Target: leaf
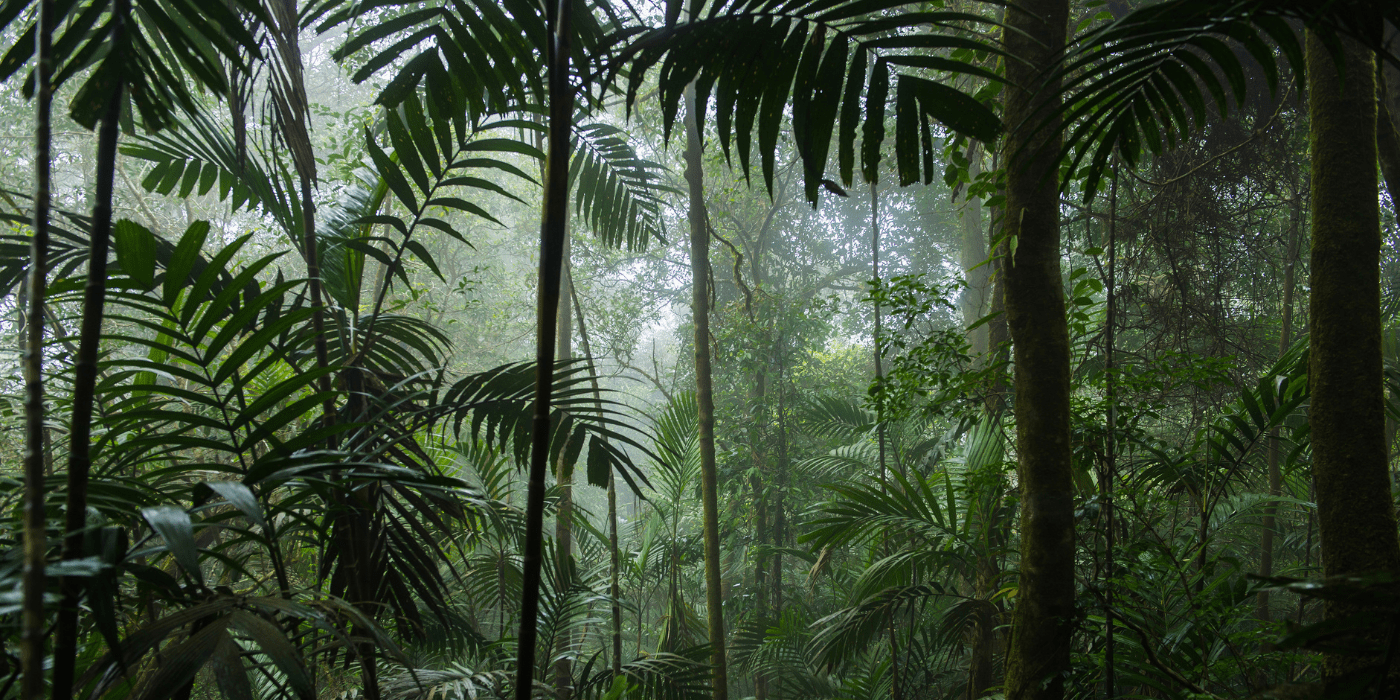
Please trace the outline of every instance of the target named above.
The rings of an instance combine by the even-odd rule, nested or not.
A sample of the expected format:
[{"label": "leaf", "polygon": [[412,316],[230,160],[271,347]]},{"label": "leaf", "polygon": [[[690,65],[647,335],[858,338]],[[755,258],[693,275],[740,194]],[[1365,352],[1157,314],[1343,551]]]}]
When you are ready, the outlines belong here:
[{"label": "leaf", "polygon": [[121,270],[134,280],[141,288],[149,291],[154,289],[155,283],[156,251],[156,236],[141,224],[122,218],[113,225],[113,244]]},{"label": "leaf", "polygon": [[304,700],[314,700],[315,696],[314,686],[310,675],[295,647],[286,637],[280,628],[260,616],[240,610],[233,612],[229,619],[230,626],[238,630],[256,643],[261,652],[266,655],[285,676],[288,684],[297,695]]},{"label": "leaf", "polygon": [[214,481],[201,484],[221,496],[246,516],[249,520],[263,529],[271,537],[271,532],[256,498],[249,487],[241,483],[230,481]]},{"label": "leaf", "polygon": [[203,579],[198,552],[194,539],[192,525],[189,515],[181,508],[171,505],[159,505],[142,508],[141,512],[143,517],[155,532],[165,541],[167,549],[171,552],[176,560],[192,579],[202,585]]},{"label": "leaf", "polygon": [[173,307],[181,292],[187,290],[190,274],[199,256],[204,242],[210,229],[210,224],[206,221],[196,221],[189,226],[181,238],[168,264],[163,289],[163,302],[168,307]]},{"label": "leaf", "polygon": [[985,143],[992,143],[999,137],[1002,129],[1000,121],[990,109],[975,99],[958,90],[936,82],[902,74],[898,85],[901,91],[907,85],[917,95],[922,112],[956,131]]}]

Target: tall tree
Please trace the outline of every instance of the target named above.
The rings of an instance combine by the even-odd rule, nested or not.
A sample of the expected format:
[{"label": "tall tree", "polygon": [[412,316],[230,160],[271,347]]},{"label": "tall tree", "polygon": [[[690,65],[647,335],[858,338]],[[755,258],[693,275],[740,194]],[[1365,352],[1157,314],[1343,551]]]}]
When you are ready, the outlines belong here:
[{"label": "tall tree", "polygon": [[[1073,491],[1069,434],[1070,354],[1060,263],[1059,201],[1057,172],[1060,146],[1058,111],[1058,81],[1041,70],[1056,63],[1065,44],[1069,9],[1067,0],[1033,0],[1007,7],[1003,41],[1007,52],[1005,121],[1013,127],[1003,146],[1007,166],[1005,222],[1008,255],[1001,270],[1005,276],[1005,307],[1014,355],[1015,412],[1020,494],[1020,581],[1006,665],[1006,696],[1011,700],[1046,700],[1064,697],[1064,675],[1069,669],[1075,597]],[[1031,126],[1048,121],[1042,129]]]},{"label": "tall tree", "polygon": [[549,469],[550,435],[550,408],[554,377],[554,356],[568,220],[568,173],[574,94],[569,78],[572,37],[572,3],[563,0],[548,6],[547,31],[548,120],[543,203],[542,207],[536,328],[536,373],[533,406],[531,446],[527,493],[524,550],[522,560],[522,595],[517,647],[515,694],[516,700],[531,700],[537,650],[539,605],[543,544],[543,520],[546,475]]},{"label": "tall tree", "polygon": [[[1388,473],[1385,441],[1380,293],[1380,239],[1377,169],[1357,166],[1376,163],[1377,106],[1373,50],[1351,38],[1340,39],[1341,64],[1335,63],[1327,41],[1310,31],[1306,41],[1311,153],[1311,267],[1309,385],[1313,468],[1324,574],[1330,576],[1376,572],[1400,575],[1400,550]],[[1329,683],[1375,668],[1381,658],[1329,655],[1324,661],[1324,675]],[[1378,41],[1381,23],[1377,4],[1355,3],[1350,21],[1356,28],[1374,28]],[[1330,619],[1358,612],[1354,604],[1329,600],[1325,612]]]},{"label": "tall tree", "polygon": [[53,0],[38,0],[35,39],[35,191],[27,291],[29,304],[27,317],[28,335],[24,350],[23,365],[25,389],[24,519],[23,612],[21,639],[21,700],[41,700],[44,696],[45,618],[43,601],[47,544],[45,522],[45,415],[43,381],[43,338],[50,209],[53,75],[52,38],[57,18]]},{"label": "tall tree", "polygon": [[[107,283],[107,266],[113,213],[112,206],[120,115],[125,99],[123,81],[119,79],[113,87],[100,122],[97,151],[95,196],[92,229],[89,241],[89,260],[74,376],[63,547],[62,558],[71,562],[83,556],[83,544],[87,513],[87,493],[91,462],[92,416]],[[61,580],[62,596],[55,633],[53,687],[53,697],[57,700],[67,700],[72,694],[77,653],[80,579],[69,575]],[[124,49],[129,1],[117,0],[113,5],[109,40],[115,52]]]},{"label": "tall tree", "polygon": [[[554,589],[562,594],[571,586],[571,574],[573,498],[571,467],[562,453],[557,461],[555,474],[559,498],[555,513],[555,531],[554,535],[556,580]],[[573,287],[570,260],[572,245],[566,230],[564,244],[561,287],[570,293],[561,293],[557,317],[556,359],[564,364],[573,359]],[[572,694],[572,665],[569,655],[572,635],[565,629],[557,636],[552,667],[554,690],[556,700],[569,700]]]},{"label": "tall tree", "polygon": [[714,423],[714,406],[711,370],[709,318],[710,300],[709,234],[704,199],[700,121],[695,112],[698,104],[691,86],[686,91],[686,121],[685,178],[688,185],[688,215],[692,280],[692,304],[694,350],[698,411],[698,434],[700,450],[706,601],[713,673],[713,700],[726,700],[728,683],[720,569],[722,555],[718,532],[718,506]]},{"label": "tall tree", "polygon": [[[960,234],[960,262],[964,273],[966,285],[960,305],[965,326],[970,326],[987,314],[991,293],[991,267],[987,264],[988,250],[981,209],[982,205],[980,198],[973,196],[967,188],[961,188],[962,195],[958,210]],[[982,171],[982,145],[973,140],[966,152],[968,163],[967,173],[970,182],[976,182]],[[982,357],[987,351],[990,328],[986,324],[968,332],[968,338],[974,357]]]}]

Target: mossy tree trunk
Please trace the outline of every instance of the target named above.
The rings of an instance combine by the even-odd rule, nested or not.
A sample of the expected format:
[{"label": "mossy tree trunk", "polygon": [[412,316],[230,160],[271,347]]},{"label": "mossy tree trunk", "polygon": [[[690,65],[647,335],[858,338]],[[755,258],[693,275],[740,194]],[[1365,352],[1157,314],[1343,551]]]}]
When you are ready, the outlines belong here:
[{"label": "mossy tree trunk", "polygon": [[[1377,172],[1377,109],[1374,55],[1358,42],[1342,40],[1343,66],[1336,65],[1326,45],[1311,32],[1306,40],[1310,115],[1312,226],[1309,377],[1311,396],[1310,415],[1314,478],[1323,569],[1326,577],[1373,572],[1400,573],[1400,545],[1387,470],[1384,418],[1379,264],[1381,251]],[[1329,682],[1377,665],[1377,658],[1330,655],[1324,658],[1324,676]],[[1335,618],[1357,612],[1348,602],[1328,601],[1325,615]],[[1378,21],[1357,25],[1381,27]]]},{"label": "mossy tree trunk", "polygon": [[1005,63],[1008,80],[1005,121],[1014,127],[1006,141],[1007,191],[1005,223],[1009,256],[1004,262],[1006,315],[1014,352],[1015,413],[1020,492],[1020,578],[1007,661],[1005,692],[1009,700],[1062,699],[1065,673],[1069,670],[1075,596],[1073,494],[1069,432],[1070,354],[1060,262],[1059,205],[1056,171],[1060,144],[1057,122],[1033,130],[1014,126],[1039,124],[1058,108],[1057,85],[1046,84],[1040,70],[1054,63],[1065,43],[1068,15],[1067,0],[1030,0],[1007,7],[1004,41],[1011,58]]},{"label": "mossy tree trunk", "polygon": [[709,640],[711,645],[713,700],[727,700],[727,676],[720,568],[722,553],[719,540],[713,391],[711,374],[709,316],[710,297],[709,280],[709,238],[703,191],[702,152],[694,89],[692,85],[686,89],[686,164],[685,177],[688,184],[691,270],[692,274],[692,304],[702,490],[703,529],[706,593]]}]

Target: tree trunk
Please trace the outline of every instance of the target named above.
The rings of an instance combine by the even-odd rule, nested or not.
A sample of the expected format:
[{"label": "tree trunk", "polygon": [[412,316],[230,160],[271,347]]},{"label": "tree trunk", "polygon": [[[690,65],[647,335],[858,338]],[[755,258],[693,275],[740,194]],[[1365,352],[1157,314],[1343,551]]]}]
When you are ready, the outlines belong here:
[{"label": "tree trunk", "polygon": [[[996,593],[995,585],[1000,572],[993,558],[985,553],[978,556],[975,585],[975,599],[985,601],[987,609],[979,612],[977,619],[968,671],[968,683],[965,698],[971,700],[981,697],[994,682],[993,671],[995,640],[995,611],[990,599]],[[989,522],[985,527],[993,526]]]},{"label": "tree trunk", "polygon": [[[768,544],[768,501],[762,477],[767,468],[764,447],[765,432],[760,426],[766,424],[767,414],[764,402],[766,390],[766,367],[760,366],[755,372],[754,383],[750,391],[749,436],[752,455],[753,472],[750,481],[754,504],[754,545],[760,549]],[[767,626],[771,618],[766,584],[768,557],[760,553],[754,556],[755,614],[759,626]],[[754,677],[754,695],[757,700],[768,700],[768,677],[760,672]]]},{"label": "tree trunk", "polygon": [[522,558],[521,618],[518,634],[515,694],[517,700],[531,700],[536,659],[538,634],[537,625],[543,542],[543,517],[546,475],[549,469],[550,411],[554,366],[555,339],[568,215],[568,172],[574,95],[569,80],[572,3],[561,0],[548,9],[548,26],[550,37],[548,76],[548,141],[541,232],[537,315],[536,378],[533,405],[531,458],[527,492],[524,552]]},{"label": "tree trunk", "polygon": [[[1307,38],[1311,152],[1312,222],[1309,379],[1311,395],[1310,417],[1314,476],[1323,568],[1326,577],[1373,572],[1400,573],[1400,550],[1386,464],[1384,418],[1379,266],[1381,246],[1376,168],[1376,134],[1377,111],[1374,55],[1357,41],[1343,39],[1344,75],[1340,74],[1325,44],[1310,32]],[[1374,666],[1380,659],[1355,656],[1324,656],[1324,678],[1330,681]],[[1329,619],[1357,612],[1355,605],[1329,600],[1325,612]],[[1377,18],[1364,18],[1355,26],[1382,26]]]},{"label": "tree trunk", "polygon": [[54,0],[39,0],[37,10],[35,89],[35,190],[28,291],[29,297],[28,336],[23,358],[23,370],[25,386],[24,521],[23,609],[21,637],[21,700],[40,700],[44,699],[45,619],[43,599],[47,545],[45,523],[44,427],[45,415],[42,373],[43,325],[49,233],[51,170],[51,117],[53,62],[51,40],[56,22]]},{"label": "tree trunk", "polygon": [[[771,540],[777,548],[785,545],[787,535],[786,531],[785,496],[789,463],[787,437],[785,423],[785,410],[782,380],[784,369],[780,354],[777,376],[777,402],[778,452],[772,483],[775,496],[770,505],[772,521]],[[783,608],[783,556],[775,551],[770,559],[771,565],[769,579],[770,591],[770,608],[773,612],[775,619],[781,617]],[[780,334],[778,341],[780,347],[783,341]]]},{"label": "tree trunk", "polygon": [[[1400,68],[1390,61],[1384,61],[1380,67],[1380,89],[1379,117],[1377,123],[1377,142],[1380,163],[1393,213],[1400,219]],[[1391,24],[1386,23],[1384,39],[1387,46],[1395,47],[1400,40],[1400,30]]]},{"label": "tree trunk", "polygon": [[701,146],[694,89],[692,85],[686,89],[686,179],[688,184],[693,327],[698,411],[698,426],[701,460],[704,555],[709,640],[711,644],[714,700],[727,700],[727,673],[720,569],[722,554],[719,543],[716,464],[714,437],[714,409],[709,346],[709,240],[703,193]]},{"label": "tree trunk", "polygon": [[[987,315],[992,293],[992,267],[988,260],[987,240],[983,227],[981,200],[965,193],[959,209],[961,236],[961,264],[967,285],[960,305],[965,328]],[[989,613],[978,618],[972,642],[971,656],[968,669],[968,683],[965,697],[970,700],[980,697],[993,683],[993,654],[995,642],[994,616]],[[988,547],[977,553],[975,595],[978,600],[989,600],[996,591],[992,588],[999,573],[995,560]],[[986,324],[968,332],[968,340],[974,360],[981,366],[996,359],[988,356],[991,341],[992,325]],[[970,180],[975,181],[981,172],[982,158],[981,144],[973,141],[968,150]],[[983,522],[984,532],[995,526],[992,522]]]},{"label": "tree trunk", "polygon": [[1040,70],[1056,61],[1066,41],[1068,0],[1031,0],[1007,7],[1004,42],[1012,58],[1005,63],[1008,80],[1005,121],[1012,125],[1030,125],[1011,131],[1005,145],[1007,168],[1006,232],[1011,245],[1005,264],[1005,303],[1015,362],[1015,411],[1021,506],[1020,580],[1008,657],[1005,688],[1008,700],[1043,700],[1063,698],[1065,673],[1069,670],[1075,599],[1073,493],[1069,431],[1070,354],[1060,264],[1059,205],[1056,171],[1060,141],[1058,120],[1029,131],[1058,108],[1058,85],[1044,85]]},{"label": "tree trunk", "polygon": [[[981,211],[982,204],[980,199],[968,196],[964,190],[964,197],[958,208],[961,237],[960,260],[967,286],[961,301],[961,309],[964,327],[970,326],[988,313],[987,309],[991,288],[991,267],[986,264],[988,255]],[[989,327],[984,325],[967,333],[973,357],[981,358],[987,353],[989,346]],[[981,172],[982,156],[981,144],[973,141],[968,149],[969,167],[969,176],[974,182]]]},{"label": "tree trunk", "polygon": [[[571,583],[570,566],[572,550],[572,475],[566,471],[565,455],[561,454],[556,466],[556,482],[561,496],[556,511],[555,537],[556,573],[555,591],[557,595],[563,595]],[[571,635],[565,631],[556,640],[553,665],[553,683],[556,700],[569,700],[572,694],[572,665],[567,655],[570,647]],[[557,316],[558,332],[555,358],[561,362],[573,359],[572,338],[572,294],[561,294]],[[572,290],[572,282],[570,261],[571,245],[566,229],[564,245],[561,288]]]},{"label": "tree trunk", "polygon": [[[1292,327],[1293,295],[1295,283],[1295,263],[1298,253],[1301,212],[1301,194],[1295,185],[1291,206],[1288,239],[1285,243],[1285,252],[1279,352],[1281,357],[1288,350],[1292,341]],[[1265,509],[1262,523],[1259,577],[1271,577],[1273,572],[1274,533],[1276,526],[1277,506],[1272,504]],[[1269,496],[1280,497],[1282,490],[1282,480],[1279,461],[1281,456],[1279,428],[1271,430],[1267,452],[1267,472]],[[1256,600],[1256,618],[1262,622],[1269,622],[1271,618],[1269,591],[1259,591]]]},{"label": "tree trunk", "polygon": [[[75,370],[66,499],[65,536],[62,551],[62,560],[71,561],[82,557],[87,503],[87,489],[91,465],[91,428],[105,300],[110,235],[112,227],[112,202],[120,115],[123,99],[123,86],[119,80],[100,122],[97,148],[96,181],[88,270]],[[53,670],[53,699],[66,700],[72,696],[78,641],[79,603],[83,580],[69,576],[61,580],[62,597],[55,634]],[[114,5],[109,42],[115,46],[122,41],[130,3],[119,0]]]}]

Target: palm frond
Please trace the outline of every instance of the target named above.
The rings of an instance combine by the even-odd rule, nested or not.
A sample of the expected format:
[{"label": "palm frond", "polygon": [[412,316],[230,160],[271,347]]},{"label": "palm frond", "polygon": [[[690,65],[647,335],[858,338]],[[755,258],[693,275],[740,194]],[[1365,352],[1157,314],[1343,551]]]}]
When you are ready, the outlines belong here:
[{"label": "palm frond", "polygon": [[935,178],[930,120],[988,143],[996,139],[1002,126],[991,109],[973,97],[930,78],[922,71],[943,71],[997,81],[997,77],[971,60],[930,55],[941,50],[996,55],[1001,50],[970,30],[995,23],[979,15],[947,11],[886,12],[904,8],[905,0],[764,0],[756,3],[715,0],[684,22],[635,34],[610,65],[615,69],[628,68],[627,104],[634,105],[644,77],[656,66],[666,136],[675,124],[685,87],[695,81],[700,124],[713,96],[716,128],[727,160],[734,151],[747,178],[755,125],[764,181],[771,194],[778,138],[783,114],[791,109],[793,135],[803,164],[806,198],[814,204],[825,173],[833,133],[836,137],[840,178],[848,187],[852,182],[857,127],[863,132],[861,162],[864,180],[873,181],[885,136],[885,116],[892,80],[896,105],[895,154],[901,185]]}]

